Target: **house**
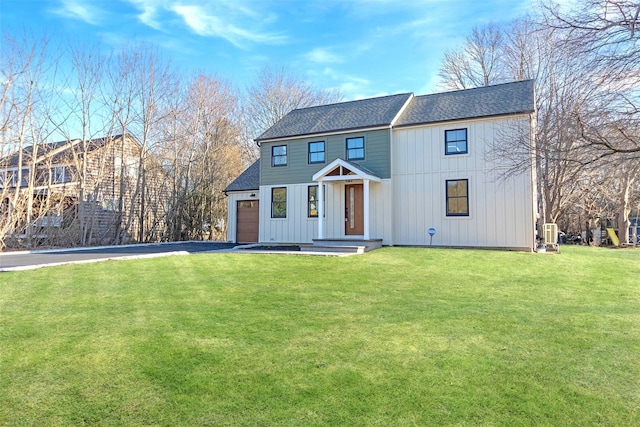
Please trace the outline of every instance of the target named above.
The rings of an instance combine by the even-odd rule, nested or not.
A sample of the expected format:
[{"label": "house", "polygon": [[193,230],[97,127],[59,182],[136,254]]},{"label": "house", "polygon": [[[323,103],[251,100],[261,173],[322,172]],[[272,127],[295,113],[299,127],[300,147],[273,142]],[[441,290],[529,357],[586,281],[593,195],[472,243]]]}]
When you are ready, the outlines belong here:
[{"label": "house", "polygon": [[3,239],[29,239],[48,240],[46,244],[70,246],[101,243],[122,243],[127,241],[154,240],[147,231],[160,230],[164,213],[164,202],[156,190],[162,179],[158,174],[158,168],[149,167],[151,162],[143,162],[143,149],[137,140],[129,135],[117,135],[83,141],[79,139],[32,145],[16,151],[0,159],[0,204],[3,214],[0,229]]},{"label": "house", "polygon": [[260,149],[260,161],[253,164],[227,188],[229,220],[228,239],[237,242],[324,244],[362,243],[369,247],[397,245],[504,248],[531,251],[535,246],[536,197],[534,159],[532,154],[519,174],[504,175],[505,165],[490,152],[500,144],[519,144],[532,148],[535,113],[534,83],[530,80],[471,89],[419,96],[407,93],[293,110],[256,139]]}]

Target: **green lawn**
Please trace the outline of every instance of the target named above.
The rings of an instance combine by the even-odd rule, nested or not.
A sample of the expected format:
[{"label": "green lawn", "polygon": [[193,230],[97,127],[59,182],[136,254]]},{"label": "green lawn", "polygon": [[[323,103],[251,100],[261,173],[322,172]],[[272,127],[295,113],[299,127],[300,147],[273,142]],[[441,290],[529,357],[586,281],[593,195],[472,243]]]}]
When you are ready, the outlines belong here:
[{"label": "green lawn", "polygon": [[401,426],[465,425],[502,426],[548,425],[553,426],[640,426],[640,251],[566,247],[560,255],[463,250],[386,248],[360,256],[344,258],[246,254],[210,254],[78,265],[0,274],[0,426],[82,425]]}]

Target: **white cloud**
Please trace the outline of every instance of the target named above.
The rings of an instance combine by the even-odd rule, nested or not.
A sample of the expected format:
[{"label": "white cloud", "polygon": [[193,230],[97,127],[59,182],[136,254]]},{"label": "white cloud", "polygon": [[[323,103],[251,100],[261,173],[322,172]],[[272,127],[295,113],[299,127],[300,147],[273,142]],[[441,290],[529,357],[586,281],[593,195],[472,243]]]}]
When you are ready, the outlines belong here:
[{"label": "white cloud", "polygon": [[316,63],[339,63],[345,60],[341,57],[328,51],[327,49],[323,48],[315,48],[306,54],[305,57],[307,60]]},{"label": "white cloud", "polygon": [[346,100],[353,100],[367,98],[374,96],[379,92],[379,89],[371,90],[371,81],[365,78],[339,72],[330,67],[326,67],[321,73],[309,72],[309,74],[313,76],[315,80],[325,80],[326,84],[321,85],[324,87],[328,87],[331,89],[337,89],[343,94]]},{"label": "white cloud", "polygon": [[157,13],[159,4],[158,1],[152,0],[129,0],[134,6],[138,8],[141,12],[138,16],[140,22],[156,30],[161,30],[162,28],[161,24],[157,20]]},{"label": "white cloud", "polygon": [[64,0],[60,3],[62,7],[54,10],[54,13],[64,17],[82,21],[92,25],[97,25],[100,21],[99,17],[104,18],[105,12],[99,10],[92,5],[90,7],[79,0]]},{"label": "white cloud", "polygon": [[275,23],[277,19],[277,15],[273,13],[263,13],[250,2],[248,6],[239,1],[232,1],[218,0],[214,1],[194,0],[187,2],[179,0],[127,0],[140,11],[138,18],[142,23],[156,30],[166,31],[168,27],[174,24],[176,17],[194,33],[204,37],[216,37],[224,39],[238,47],[245,47],[248,43],[269,44],[276,44],[283,43],[287,38],[281,34],[262,30],[265,26]]},{"label": "white cloud", "polygon": [[202,36],[210,36],[223,38],[238,47],[244,47],[246,42],[253,42],[263,44],[278,44],[283,42],[287,39],[281,35],[246,30],[235,25],[220,17],[210,13],[201,6],[190,6],[174,5],[172,9],[175,13],[181,16],[187,26],[195,33]]}]

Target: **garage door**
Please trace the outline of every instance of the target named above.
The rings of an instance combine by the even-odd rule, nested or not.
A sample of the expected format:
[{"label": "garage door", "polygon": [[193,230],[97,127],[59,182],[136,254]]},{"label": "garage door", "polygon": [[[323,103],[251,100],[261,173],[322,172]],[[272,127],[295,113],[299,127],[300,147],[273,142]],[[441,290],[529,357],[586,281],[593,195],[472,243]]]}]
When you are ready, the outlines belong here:
[{"label": "garage door", "polygon": [[237,201],[237,214],[236,243],[258,243],[259,215],[259,200],[251,200],[249,201]]}]

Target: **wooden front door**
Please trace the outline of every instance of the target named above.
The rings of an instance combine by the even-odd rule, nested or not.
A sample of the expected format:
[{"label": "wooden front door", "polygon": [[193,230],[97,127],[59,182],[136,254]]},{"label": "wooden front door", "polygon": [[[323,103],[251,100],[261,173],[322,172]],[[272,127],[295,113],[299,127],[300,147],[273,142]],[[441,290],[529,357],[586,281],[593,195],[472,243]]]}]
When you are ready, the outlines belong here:
[{"label": "wooden front door", "polygon": [[363,235],[364,233],[363,184],[347,184],[345,187],[345,235]]},{"label": "wooden front door", "polygon": [[256,200],[237,201],[237,218],[236,239],[236,243],[258,243],[259,217],[259,201]]}]

